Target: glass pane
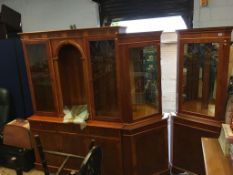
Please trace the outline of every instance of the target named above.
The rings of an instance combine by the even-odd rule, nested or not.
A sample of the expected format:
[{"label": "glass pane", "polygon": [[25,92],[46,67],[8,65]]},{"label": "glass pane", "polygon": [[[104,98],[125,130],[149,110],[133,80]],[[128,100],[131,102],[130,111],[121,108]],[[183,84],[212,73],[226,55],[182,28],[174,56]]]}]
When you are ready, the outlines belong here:
[{"label": "glass pane", "polygon": [[145,47],[131,48],[129,50],[129,60],[130,58],[129,65],[130,74],[131,98],[133,114],[133,118],[136,119],[150,115],[158,112],[159,103],[157,81],[157,74],[158,74],[156,58],[157,58],[157,51],[155,47],[153,46],[149,46]]},{"label": "glass pane", "polygon": [[90,41],[90,54],[91,58],[92,74],[93,82],[94,96],[95,110],[97,115],[101,115],[113,117],[117,115],[118,106],[117,101],[117,96],[116,77],[116,73],[115,50],[115,45],[113,40],[104,40],[100,41]]},{"label": "glass pane", "polygon": [[45,44],[31,44],[26,46],[27,52],[30,68],[32,80],[32,84],[34,89],[34,94],[36,103],[36,107],[37,111],[45,111],[50,112],[55,111],[52,89],[51,83],[49,75],[48,60],[47,48]]},{"label": "glass pane", "polygon": [[219,44],[217,43],[199,43],[195,44],[184,44],[184,63],[183,74],[182,97],[182,110],[190,111],[210,116],[214,116],[215,114],[216,87],[217,68]]}]

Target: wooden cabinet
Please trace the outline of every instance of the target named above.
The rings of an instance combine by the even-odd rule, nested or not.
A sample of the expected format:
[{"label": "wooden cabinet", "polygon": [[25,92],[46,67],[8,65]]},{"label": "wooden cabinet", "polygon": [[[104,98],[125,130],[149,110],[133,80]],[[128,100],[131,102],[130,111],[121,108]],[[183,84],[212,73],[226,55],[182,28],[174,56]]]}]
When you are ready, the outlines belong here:
[{"label": "wooden cabinet", "polygon": [[183,171],[184,170],[193,172],[197,174],[205,174],[204,168],[204,164],[201,146],[201,137],[218,137],[221,129],[221,124],[224,120],[227,100],[228,72],[230,45],[231,34],[233,27],[224,27],[220,28],[212,28],[194,29],[178,31],[179,50],[178,65],[178,84],[177,88],[178,94],[178,113],[174,120],[174,126],[173,161],[174,169]]},{"label": "wooden cabinet", "polygon": [[[33,118],[30,122],[32,130],[32,134],[39,134],[41,138],[42,143],[45,149],[85,156],[88,151],[89,146],[92,140],[95,140],[96,144],[100,145],[103,150],[103,161],[102,159],[103,167],[103,174],[114,174],[112,175],[122,174],[122,165],[121,132],[119,129],[113,128],[108,128],[103,125],[99,126],[88,126],[83,130],[80,129],[80,126],[73,124],[64,124],[60,122],[56,121],[50,122],[45,119],[40,119],[40,116],[33,116]],[[61,164],[64,158],[59,156],[55,156],[47,154],[46,156],[49,166],[52,170],[58,168]],[[65,170],[76,170],[80,167],[81,163],[80,159],[70,159],[66,165]],[[36,165],[40,165],[39,158],[40,157],[36,156]]]},{"label": "wooden cabinet", "polygon": [[218,140],[217,139],[209,138],[203,138],[201,139],[202,143],[202,148],[204,159],[205,165],[205,169],[206,175],[219,175],[217,174],[231,175],[233,171],[233,167],[231,158],[229,157],[231,156],[225,156],[220,145]]},{"label": "wooden cabinet", "polygon": [[[167,121],[162,119],[161,106],[160,63],[160,38],[161,32],[154,32],[130,34],[125,34],[125,28],[113,27],[108,27],[104,28],[99,28],[29,33],[21,33],[21,39],[23,44],[32,99],[33,103],[34,115],[29,118],[32,134],[40,134],[43,145],[46,149],[82,155],[86,154],[88,150],[88,146],[93,138],[103,149],[103,175],[146,175],[159,174],[168,172],[167,139]],[[83,105],[87,108],[89,115],[85,128],[82,131],[79,124],[69,123],[64,123],[64,110],[75,108]],[[48,164],[51,169],[57,169],[62,160],[62,157],[47,155]],[[66,166],[66,170],[73,169],[78,169],[80,164],[77,160],[70,160]],[[36,162],[37,168],[41,165],[37,155]]]}]

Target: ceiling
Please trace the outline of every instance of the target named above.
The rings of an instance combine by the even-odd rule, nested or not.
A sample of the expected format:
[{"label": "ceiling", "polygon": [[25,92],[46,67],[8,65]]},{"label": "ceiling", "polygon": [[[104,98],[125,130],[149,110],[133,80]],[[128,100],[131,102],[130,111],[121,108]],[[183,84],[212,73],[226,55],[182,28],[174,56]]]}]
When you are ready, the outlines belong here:
[{"label": "ceiling", "polygon": [[150,18],[161,17],[181,15],[183,18],[188,28],[192,28],[193,10],[193,4],[194,4],[193,0],[92,0],[99,4],[100,22],[102,27],[104,25],[110,25],[108,24],[112,21],[141,19]]}]

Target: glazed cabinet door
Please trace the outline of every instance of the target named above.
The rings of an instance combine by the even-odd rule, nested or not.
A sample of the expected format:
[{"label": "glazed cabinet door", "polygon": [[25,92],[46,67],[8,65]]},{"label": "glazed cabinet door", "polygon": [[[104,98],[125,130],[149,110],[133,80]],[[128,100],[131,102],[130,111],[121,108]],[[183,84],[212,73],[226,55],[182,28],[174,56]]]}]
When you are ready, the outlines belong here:
[{"label": "glazed cabinet door", "polygon": [[161,32],[148,32],[142,33],[121,34],[118,39],[120,67],[121,69],[120,73],[122,89],[121,93],[122,97],[122,108],[123,118],[125,122],[133,122],[159,116],[161,113],[161,100],[160,69],[160,38]]},{"label": "glazed cabinet door", "polygon": [[173,139],[173,166],[174,170],[193,172],[200,175],[205,174],[204,161],[202,152],[201,137],[219,137],[221,128],[221,124],[225,117],[225,113],[227,101],[228,71],[229,61],[229,51],[232,27],[222,27],[220,28],[208,28],[184,30],[178,31],[178,46],[179,50],[178,55],[178,75],[177,79],[178,101],[178,112],[177,117],[174,118]]},{"label": "glazed cabinet door", "polygon": [[158,75],[160,71],[159,68],[160,64],[159,59],[159,47],[153,43],[148,43],[144,44],[133,44],[127,47],[127,51],[126,51],[128,67],[129,79],[128,83],[130,88],[128,93],[131,95],[130,100],[131,107],[132,113],[132,120],[136,120],[159,113],[160,109],[160,79]]},{"label": "glazed cabinet door", "polygon": [[183,52],[181,53],[182,57],[180,61],[181,66],[180,73],[180,98],[180,111],[186,113],[203,116],[206,116],[218,119],[224,115],[225,109],[226,96],[227,86],[227,81],[228,71],[223,71],[228,69],[228,56],[222,55],[225,53],[229,53],[229,46],[226,46],[226,43],[218,42],[201,42],[197,43],[193,42],[188,42],[181,45]]},{"label": "glazed cabinet door", "polygon": [[24,51],[26,60],[25,59],[26,64],[31,94],[32,98],[34,113],[38,114],[42,114],[42,113],[50,115],[54,115],[55,114],[57,110],[57,106],[55,98],[55,93],[53,70],[52,66],[50,49],[48,41],[32,41],[28,42],[23,42],[24,47]]},{"label": "glazed cabinet door", "polygon": [[92,93],[93,99],[94,116],[96,119],[107,120],[118,120],[119,116],[119,105],[118,100],[119,98],[118,93],[119,87],[118,89],[119,84],[117,82],[117,66],[116,51],[116,47],[115,40],[111,39],[95,40],[88,40],[90,62],[89,63],[91,81],[93,85]]}]

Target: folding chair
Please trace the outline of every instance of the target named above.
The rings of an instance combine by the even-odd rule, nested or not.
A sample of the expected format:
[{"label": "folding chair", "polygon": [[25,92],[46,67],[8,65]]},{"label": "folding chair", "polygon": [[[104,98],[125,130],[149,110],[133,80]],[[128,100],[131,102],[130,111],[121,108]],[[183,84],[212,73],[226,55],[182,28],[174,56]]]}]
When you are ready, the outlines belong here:
[{"label": "folding chair", "polygon": [[65,166],[69,159],[70,158],[75,158],[83,160],[78,172],[72,172],[69,174],[76,175],[101,175],[101,167],[102,155],[102,151],[100,147],[94,145],[94,141],[92,141],[89,147],[89,151],[85,157],[77,155],[64,153],[60,152],[44,150],[43,149],[40,139],[39,135],[35,135],[34,138],[35,138],[36,146],[37,147],[43,168],[44,172],[45,175],[51,175],[48,168],[44,153],[52,154],[55,155],[64,156],[65,158],[63,162],[60,166],[58,170],[55,174],[55,175],[59,175]]}]

